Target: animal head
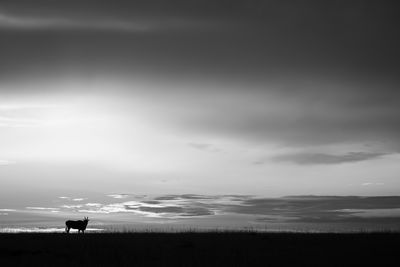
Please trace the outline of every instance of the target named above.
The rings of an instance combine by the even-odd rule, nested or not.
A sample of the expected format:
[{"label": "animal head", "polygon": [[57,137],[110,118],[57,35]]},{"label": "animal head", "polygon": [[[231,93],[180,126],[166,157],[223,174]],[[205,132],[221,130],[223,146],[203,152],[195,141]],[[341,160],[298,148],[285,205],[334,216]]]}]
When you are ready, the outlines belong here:
[{"label": "animal head", "polygon": [[87,223],[89,222],[89,218],[88,217],[84,217],[84,220],[83,221]]}]

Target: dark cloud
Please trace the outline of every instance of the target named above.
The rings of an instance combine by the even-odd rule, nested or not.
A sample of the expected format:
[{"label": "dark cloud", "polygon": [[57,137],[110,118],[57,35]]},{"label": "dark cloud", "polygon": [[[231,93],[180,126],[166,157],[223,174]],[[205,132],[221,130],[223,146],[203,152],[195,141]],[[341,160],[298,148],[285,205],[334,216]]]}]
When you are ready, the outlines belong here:
[{"label": "dark cloud", "polygon": [[[185,210],[181,207],[170,206],[166,206],[164,207],[141,207],[137,208],[138,210],[143,211],[157,213],[183,213],[184,211]],[[129,208],[128,206],[127,208]]]},{"label": "dark cloud", "polygon": [[149,204],[159,204],[162,202],[155,200],[144,200],[146,201],[142,201],[142,203]]},{"label": "dark cloud", "polygon": [[214,212],[205,208],[197,207],[172,207],[174,206],[168,207],[169,206],[160,208],[148,207],[141,207],[137,210],[148,212],[157,213],[165,213],[173,215],[184,216],[188,217],[197,216],[214,215]]},{"label": "dark cloud", "polygon": [[160,196],[155,198],[155,200],[159,201],[170,200],[175,200],[180,199],[180,196],[178,195],[163,195],[165,196]]},{"label": "dark cloud", "polygon": [[[247,141],[260,143],[267,142],[293,146],[308,146],[341,143],[372,144],[384,147],[388,152],[400,150],[400,142],[398,137],[400,133],[399,109],[400,105],[398,93],[392,85],[385,85],[382,79],[382,85],[367,85],[367,81],[358,80],[359,85],[341,84],[337,81],[316,82],[307,87],[304,80],[297,83],[288,81],[289,88],[285,90],[285,82],[272,83],[266,87],[283,86],[282,90],[251,90],[241,93],[234,91],[226,91],[226,95],[219,95],[214,92],[206,110],[200,108],[207,102],[207,97],[196,97],[197,104],[191,103],[192,109],[190,113],[178,115],[177,124],[197,133],[202,133],[206,135],[219,135]],[[231,99],[231,103],[225,103],[226,98]]]},{"label": "dark cloud", "polygon": [[335,164],[355,162],[363,161],[378,158],[386,154],[383,153],[379,153],[357,152],[348,152],[350,153],[340,155],[336,155],[320,153],[304,153],[288,154],[276,156],[271,159],[279,162],[290,162],[303,165],[326,164]]},{"label": "dark cloud", "polygon": [[[163,203],[164,207],[140,207],[141,211],[160,213],[175,213],[181,216],[191,216],[212,215],[216,213],[237,214],[244,214],[257,216],[257,221],[272,222],[324,223],[343,222],[349,222],[360,223],[364,222],[375,223],[388,223],[400,220],[400,212],[397,217],[396,209],[400,209],[400,197],[395,196],[373,197],[343,196],[290,196],[278,198],[257,198],[250,196],[243,195],[225,196],[198,196],[193,198],[192,195],[186,195],[185,202],[174,202],[174,206],[169,206],[170,195]],[[386,214],[379,214],[379,210],[385,210]],[[378,211],[378,216],[373,214]],[[217,202],[222,199],[224,202]]]},{"label": "dark cloud", "polygon": [[122,206],[128,211],[137,211],[146,212],[152,214],[161,214],[166,217],[171,217],[178,216],[189,217],[210,215],[214,215],[213,205],[208,202],[222,198],[217,196],[207,196],[191,194],[184,194],[182,195],[169,195],[156,197],[153,199],[146,200],[142,200],[137,203],[131,204],[126,204]]},{"label": "dark cloud", "polygon": [[219,197],[215,196],[200,195],[194,194],[184,194],[179,196],[183,199],[197,199],[201,200],[201,199],[205,200],[210,199],[216,199]]},{"label": "dark cloud", "polygon": [[[248,214],[256,214],[261,216],[259,220],[266,221],[275,221],[273,220],[304,222],[317,222],[321,223],[344,222],[391,222],[400,220],[400,215],[391,215],[390,211],[385,215],[375,216],[371,215],[374,211],[383,209],[387,210],[400,208],[400,197],[394,196],[383,197],[329,196],[292,196],[290,197],[277,198],[251,199],[243,202],[242,205],[231,206],[230,211],[235,213]],[[360,215],[365,212],[365,216]]]},{"label": "dark cloud", "polygon": [[[305,146],[338,143],[378,143],[388,150],[400,151],[400,133],[399,52],[400,40],[397,27],[399,19],[394,2],[345,1],[323,2],[314,0],[298,2],[292,1],[118,1],[44,1],[3,1],[0,5],[0,57],[2,61],[0,72],[1,80],[22,81],[33,81],[32,77],[53,77],[73,75],[88,78],[114,74],[129,77],[144,77],[150,80],[168,81],[172,84],[189,82],[191,86],[184,84],[184,90],[162,88],[151,92],[133,91],[132,94],[148,95],[149,99],[160,104],[160,121],[200,134],[222,136],[257,143],[276,143],[293,146]],[[209,143],[191,143],[192,148],[211,149]],[[133,33],[125,30],[128,25],[148,30]],[[19,90],[2,88],[1,95],[16,94]],[[51,24],[50,29],[39,31],[28,28],[29,23],[39,28]],[[191,88],[198,82],[200,89]],[[15,29],[16,25],[27,30]],[[59,90],[55,87],[47,90]]]},{"label": "dark cloud", "polygon": [[[9,31],[2,33],[2,50],[13,53],[12,58],[22,65],[33,60],[44,68],[66,63],[100,69],[103,63],[114,63],[112,67],[118,67],[135,71],[134,67],[147,67],[146,72],[157,69],[162,72],[206,73],[210,75],[232,74],[257,78],[276,75],[283,72],[311,69],[315,71],[323,69],[336,70],[350,69],[354,70],[368,69],[375,73],[392,71],[398,55],[398,45],[396,23],[398,17],[390,3],[386,2],[378,5],[362,2],[335,1],[335,3],[322,3],[318,1],[295,2],[263,1],[150,1],[118,1],[118,5],[111,1],[87,1],[44,1],[40,4],[32,5],[31,1],[3,1],[0,6],[3,13],[16,18],[36,18],[40,20],[51,18],[57,21],[88,21],[90,25],[108,25],[106,21],[115,22],[117,26],[136,22],[142,29],[154,25],[164,26],[173,24],[177,27],[193,29],[183,33],[176,33],[165,31],[137,36],[107,33],[79,33],[79,28],[72,31],[56,31],[46,33],[16,32]],[[41,57],[35,57],[36,46],[44,46],[48,48],[41,53]],[[9,47],[8,42],[19,43],[15,48]],[[28,49],[22,56],[18,47]],[[199,27],[189,27],[197,22],[201,22]],[[69,56],[72,60],[66,62],[65,57]],[[222,29],[215,32],[222,25]],[[8,53],[3,54],[5,59]],[[79,58],[79,62],[73,61]]]},{"label": "dark cloud", "polygon": [[244,216],[250,216],[248,220],[252,222],[265,223],[298,223],[299,227],[304,223],[330,224],[335,223],[354,223],[359,226],[366,222],[375,226],[392,224],[400,222],[400,196],[392,196],[363,197],[357,196],[318,196],[310,195],[290,196],[275,198],[262,198],[245,195],[197,195],[188,194],[184,195],[149,197],[136,201],[132,201],[112,203],[89,203],[78,206],[74,205],[60,205],[56,207],[46,207],[33,208],[45,212],[51,212],[55,210],[62,212],[72,212],[108,214],[117,213],[134,213],[138,215],[156,218],[173,219],[195,218],[201,216],[205,216],[209,219],[218,221],[219,216],[232,218],[236,215]]}]

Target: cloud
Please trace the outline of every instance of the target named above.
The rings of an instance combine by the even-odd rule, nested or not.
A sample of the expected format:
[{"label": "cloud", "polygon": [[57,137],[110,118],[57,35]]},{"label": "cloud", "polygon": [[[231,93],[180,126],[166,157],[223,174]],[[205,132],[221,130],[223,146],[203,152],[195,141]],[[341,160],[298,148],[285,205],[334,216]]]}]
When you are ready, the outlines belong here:
[{"label": "cloud", "polygon": [[61,208],[72,209],[80,208],[84,205],[62,205]]},{"label": "cloud", "polygon": [[302,165],[306,165],[329,164],[336,164],[356,162],[364,161],[377,158],[378,158],[387,154],[385,153],[358,152],[348,152],[350,153],[338,155],[321,153],[302,153],[288,154],[280,155],[272,157],[272,161],[285,162],[290,162]]},{"label": "cloud", "polygon": [[0,215],[6,216],[9,215],[9,212],[14,212],[18,210],[12,209],[0,209]]},{"label": "cloud", "polygon": [[144,207],[139,207],[139,210],[142,211],[154,213],[158,213],[181,216],[187,217],[191,217],[195,216],[195,217],[199,216],[214,215],[214,212],[205,208],[199,207],[181,207],[167,206],[165,207],[160,208]]},{"label": "cloud", "polygon": [[[5,160],[0,160],[0,166],[3,165],[9,165],[16,164],[16,162],[15,161]],[[0,126],[1,128],[1,123]]]},{"label": "cloud", "polygon": [[193,148],[200,150],[212,152],[218,152],[221,150],[215,146],[215,145],[207,143],[201,143],[191,142],[187,144]]},{"label": "cloud", "polygon": [[127,194],[110,194],[106,196],[117,199],[122,199],[127,198],[131,195]]},{"label": "cloud", "polygon": [[132,32],[143,32],[148,31],[155,26],[147,22],[138,22],[117,20],[97,19],[88,19],[69,17],[29,16],[25,16],[14,14],[5,14],[0,13],[0,28],[23,29],[45,29],[49,30],[56,29],[75,29],[98,30],[123,31]]},{"label": "cloud", "polygon": [[[0,24],[9,29],[89,29],[113,31],[141,30],[150,31],[166,28],[192,27],[194,23],[209,30],[217,25],[210,15],[231,17],[235,22],[253,21],[255,13],[264,15],[266,21],[259,21],[246,29],[227,35],[202,35],[197,31],[190,31],[190,35],[181,35],[135,38],[102,34],[96,38],[62,35],[54,43],[52,35],[27,40],[26,44],[21,44],[19,34],[7,36],[8,41],[2,46],[4,66],[4,77],[23,77],[26,69],[37,69],[49,75],[52,70],[87,70],[100,76],[107,67],[123,72],[140,74],[152,81],[165,74],[168,80],[173,80],[175,75],[180,81],[197,73],[199,78],[184,90],[164,90],[163,86],[148,99],[169,119],[159,118],[163,122],[184,128],[199,135],[206,134],[213,137],[232,138],[257,143],[266,143],[302,146],[352,142],[385,142],[384,146],[391,149],[400,150],[399,95],[397,73],[398,49],[391,5],[384,4],[377,15],[372,4],[360,11],[356,4],[339,4],[333,9],[339,12],[338,16],[331,17],[331,9],[312,4],[305,8],[296,5],[288,10],[287,5],[277,2],[266,5],[250,5],[244,9],[239,5],[234,5],[227,11],[225,5],[213,3],[192,5],[162,3],[153,6],[142,4],[123,4],[120,8],[113,5],[91,5],[87,4],[74,5],[70,10],[78,11],[80,5],[86,6],[82,12],[61,12],[62,8],[38,8],[42,15],[32,13],[32,8],[17,6],[14,10],[24,10],[20,13],[7,9],[1,15]],[[186,18],[171,19],[173,13],[184,14],[195,13],[191,20]],[[208,143],[193,143],[192,148],[209,149]],[[206,80],[201,91],[193,85],[202,79]],[[354,19],[348,10],[355,10],[360,19]],[[38,54],[37,50],[44,46],[50,48]],[[115,14],[105,17],[112,9],[118,9]],[[151,17],[150,13],[156,13],[159,21]],[[178,114],[172,114],[175,108],[180,108]],[[125,99],[135,99],[134,95]]]},{"label": "cloud", "polygon": [[240,205],[234,205],[230,207],[229,211],[233,213],[259,215],[259,221],[274,221],[278,219],[281,221],[302,222],[318,222],[322,223],[337,222],[359,222],[379,219],[383,223],[390,217],[390,222],[394,219],[400,222],[400,216],[399,212],[400,206],[400,197],[395,196],[381,197],[367,197],[345,196],[289,196],[291,197],[273,198],[257,198],[246,200]]},{"label": "cloud", "polygon": [[385,184],[381,182],[366,182],[361,184],[363,186],[380,186]]},{"label": "cloud", "polygon": [[21,118],[20,118],[0,117],[0,127],[12,127],[16,128],[29,127],[36,127],[41,125],[42,121],[33,119]]},{"label": "cloud", "polygon": [[26,207],[26,209],[33,210],[48,211],[55,211],[59,210],[59,208],[45,207]]},{"label": "cloud", "polygon": [[57,198],[62,199],[64,199],[65,200],[78,202],[81,201],[85,200],[88,198],[84,198],[76,197],[76,198],[65,196],[61,196]]},{"label": "cloud", "polygon": [[[220,219],[227,218],[243,218],[247,216],[246,223],[281,223],[285,222],[296,223],[361,223],[365,222],[378,223],[400,223],[400,196],[367,197],[351,196],[318,196],[310,195],[290,196],[275,198],[263,198],[245,195],[197,195],[187,194],[185,195],[168,195],[128,201],[111,203],[89,203],[81,205],[65,205],[58,208],[48,207],[27,207],[27,209],[38,210],[44,212],[70,212],[117,215],[122,214],[131,214],[136,216],[156,219],[182,220],[201,217],[208,220],[216,222]],[[9,211],[4,209],[0,211]]]},{"label": "cloud", "polygon": [[[111,203],[86,203],[84,209],[82,205],[65,205],[61,206],[62,209],[84,213],[112,214],[117,213],[134,213],[141,216],[149,217],[174,219],[194,217],[205,216],[212,216],[221,211],[222,207],[235,203],[239,203],[249,198],[249,196],[233,195],[207,195],[184,194],[180,195],[169,195],[149,197],[143,196],[138,196],[133,200],[123,202]],[[116,199],[120,199],[131,195],[123,194],[112,194],[112,197]]]},{"label": "cloud", "polygon": [[374,209],[346,209],[338,210],[342,212],[347,212],[354,216],[364,218],[382,218],[380,217],[389,218],[400,218],[400,208],[392,208],[388,209],[382,208],[378,208]]},{"label": "cloud", "polygon": [[216,200],[222,198],[228,198],[232,196],[228,195],[219,196],[211,195],[207,195],[189,194],[182,194],[178,195],[164,195],[155,197],[155,200],[160,201],[179,200],[184,200],[188,199],[189,200],[193,199],[194,200]]},{"label": "cloud", "polygon": [[177,218],[186,217],[194,217],[212,215],[215,213],[208,204],[203,201],[205,200],[214,199],[217,197],[209,196],[204,196],[188,194],[186,195],[181,195],[160,197],[154,198],[158,200],[152,200],[132,201],[121,203],[126,211],[139,212],[151,217]]},{"label": "cloud", "polygon": [[45,112],[49,112],[59,110],[66,107],[61,105],[45,104],[22,103],[18,104],[14,103],[8,104],[0,103],[0,127],[11,127],[15,128],[44,126],[49,122],[39,115]]},{"label": "cloud", "polygon": [[84,205],[91,207],[100,207],[103,205],[100,203],[87,203]]},{"label": "cloud", "polygon": [[[226,88],[216,89],[205,94],[193,94],[191,100],[189,92],[186,100],[188,113],[182,114],[176,114],[177,126],[193,132],[214,138],[227,138],[257,144],[275,144],[293,147],[308,147],[337,144],[366,144],[379,146],[384,151],[400,151],[400,144],[399,140],[400,128],[399,111],[400,113],[399,91],[395,89],[398,82],[394,79],[385,79],[374,76],[376,81],[371,81],[367,78],[357,80],[358,74],[354,73],[353,78],[348,78],[332,74],[333,78],[325,77],[318,77],[318,74],[302,73],[296,74],[281,74],[282,78],[274,78],[270,81],[266,80],[258,81],[264,88],[257,88],[257,84],[249,82],[241,82],[246,85],[246,90],[238,88]],[[199,145],[198,149],[208,147]],[[207,103],[207,109],[203,109],[205,103]],[[228,104],[226,99],[231,100]]]},{"label": "cloud", "polygon": [[76,198],[72,199],[72,201],[82,201],[86,199],[87,198]]},{"label": "cloud", "polygon": [[178,200],[180,199],[180,195],[162,195],[164,196],[159,196],[154,199],[158,201],[173,200]]},{"label": "cloud", "polygon": [[47,104],[35,104],[31,103],[15,104],[2,104],[4,103],[0,104],[0,111],[4,112],[5,110],[6,112],[13,111],[21,111],[25,110],[29,111],[39,109],[54,109],[62,107],[61,105]]},{"label": "cloud", "polygon": [[142,33],[172,30],[201,29],[205,28],[211,30],[224,27],[224,24],[217,20],[211,21],[207,21],[203,19],[196,19],[185,16],[175,17],[177,16],[161,16],[157,17],[149,15],[150,16],[108,16],[102,12],[82,15],[77,12],[73,14],[57,11],[52,12],[45,12],[39,15],[38,14],[0,13],[0,28],[19,30],[50,30],[97,31],[110,32],[133,33]]}]

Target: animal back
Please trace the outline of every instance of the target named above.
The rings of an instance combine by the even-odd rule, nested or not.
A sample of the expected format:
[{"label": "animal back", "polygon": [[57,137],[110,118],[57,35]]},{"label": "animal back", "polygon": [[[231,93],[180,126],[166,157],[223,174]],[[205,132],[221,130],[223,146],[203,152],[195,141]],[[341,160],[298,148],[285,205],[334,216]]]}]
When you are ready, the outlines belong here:
[{"label": "animal back", "polygon": [[87,223],[88,222],[80,221],[73,221],[69,220],[67,221],[66,222],[66,226],[69,228],[78,229],[82,230],[86,229]]}]

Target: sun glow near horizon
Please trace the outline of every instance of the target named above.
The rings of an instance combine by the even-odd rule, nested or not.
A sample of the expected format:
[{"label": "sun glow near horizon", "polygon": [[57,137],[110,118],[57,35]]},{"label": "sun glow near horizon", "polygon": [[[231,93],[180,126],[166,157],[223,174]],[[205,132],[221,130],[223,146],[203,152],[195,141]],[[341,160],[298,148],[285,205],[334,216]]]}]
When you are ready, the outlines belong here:
[{"label": "sun glow near horizon", "polygon": [[42,96],[28,95],[27,100],[23,101],[17,98],[0,102],[0,126],[2,130],[2,158],[11,159],[17,161],[32,161],[77,162],[98,161],[102,164],[122,162],[122,165],[135,165],[138,169],[145,168],[158,168],[161,163],[152,164],[146,163],[152,161],[151,154],[159,153],[159,148],[155,147],[159,139],[157,135],[158,130],[148,121],[138,115],[133,114],[125,115],[121,109],[121,105],[115,97],[99,94],[84,94],[78,93],[88,87],[81,85],[82,89],[75,87],[70,89],[71,93],[49,94]]}]

